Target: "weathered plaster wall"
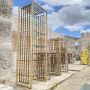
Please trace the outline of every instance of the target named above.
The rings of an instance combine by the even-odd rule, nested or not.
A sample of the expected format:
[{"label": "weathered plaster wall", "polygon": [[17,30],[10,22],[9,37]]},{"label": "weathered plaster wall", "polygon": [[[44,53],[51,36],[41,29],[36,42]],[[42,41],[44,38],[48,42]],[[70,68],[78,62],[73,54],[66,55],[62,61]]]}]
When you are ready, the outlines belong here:
[{"label": "weathered plaster wall", "polygon": [[[12,23],[12,18],[11,20],[12,14],[12,0],[0,0],[0,80],[3,79],[7,79],[5,78],[9,79],[10,77],[11,63],[12,58],[11,49],[12,49],[11,46],[11,37]],[[6,78],[5,76],[6,74]]]},{"label": "weathered plaster wall", "polygon": [[[7,60],[12,60],[10,59],[11,58],[11,29],[12,29],[12,22],[10,20],[2,17],[0,17],[0,57],[1,59],[0,59],[0,64],[3,63],[4,66],[6,67],[7,70],[7,65],[4,65],[4,61],[5,61],[5,63],[7,62],[9,64],[9,62],[7,62]],[[3,66],[0,66],[1,67],[3,68]],[[2,62],[3,61],[3,62]],[[10,65],[9,65],[10,66]]]},{"label": "weathered plaster wall", "polygon": [[12,13],[12,0],[0,0],[0,16],[5,16],[10,18]]}]

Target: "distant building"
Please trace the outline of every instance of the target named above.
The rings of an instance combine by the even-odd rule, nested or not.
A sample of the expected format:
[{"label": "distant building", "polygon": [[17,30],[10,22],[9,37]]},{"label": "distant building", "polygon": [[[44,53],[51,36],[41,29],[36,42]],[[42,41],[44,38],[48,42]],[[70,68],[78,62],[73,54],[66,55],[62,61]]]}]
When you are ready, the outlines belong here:
[{"label": "distant building", "polygon": [[82,46],[82,50],[87,50],[90,44],[90,32],[82,32],[81,35],[81,40]]},{"label": "distant building", "polygon": [[7,75],[6,79],[7,77],[7,79],[10,78],[10,74],[11,64],[11,59],[12,61],[11,56],[12,56],[11,53],[11,37],[12,23],[11,17],[12,15],[12,2],[13,4],[12,0],[0,0],[0,70],[3,70],[3,72],[0,72],[0,74],[1,78],[6,77],[3,75]]},{"label": "distant building", "polygon": [[80,56],[81,42],[81,38],[77,38],[68,36],[65,35],[65,37],[67,41],[67,48],[68,54],[71,54],[69,55],[73,58],[71,58],[71,62],[75,61],[73,60],[75,59],[76,60],[80,58],[77,56]]}]

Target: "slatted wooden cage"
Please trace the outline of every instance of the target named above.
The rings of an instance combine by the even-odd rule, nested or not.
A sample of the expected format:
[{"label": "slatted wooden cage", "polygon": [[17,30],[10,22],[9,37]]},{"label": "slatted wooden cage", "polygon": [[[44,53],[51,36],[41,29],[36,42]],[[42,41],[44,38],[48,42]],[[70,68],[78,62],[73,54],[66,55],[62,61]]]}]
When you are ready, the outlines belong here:
[{"label": "slatted wooden cage", "polygon": [[51,74],[57,75],[61,75],[61,56],[60,45],[60,41],[57,39],[52,39],[49,41],[49,45],[50,57],[51,70]]},{"label": "slatted wooden cage", "polygon": [[34,7],[36,13],[37,9],[39,12],[36,14],[34,14],[33,22],[34,22],[33,26],[34,24],[33,31],[34,29],[33,34],[33,67],[34,65],[33,69],[33,73],[34,79],[42,80],[46,80],[45,81],[49,79],[50,77],[49,71],[50,73],[49,69],[50,70],[49,60],[48,58],[47,43],[48,32],[47,29],[47,12],[41,8],[40,7],[38,8],[36,7],[38,6]]},{"label": "slatted wooden cage", "polygon": [[32,36],[31,37],[32,31],[32,25],[31,27],[32,23],[32,16],[30,12],[31,12],[31,5],[26,6],[28,7],[23,7],[19,9],[19,15],[18,20],[19,18],[18,23],[18,33],[20,33],[18,43],[17,59],[17,64],[16,77],[16,81],[17,85],[19,85],[29,88],[31,88],[32,84],[32,48],[31,44]]},{"label": "slatted wooden cage", "polygon": [[67,41],[64,37],[64,36],[59,34],[52,31],[49,31],[49,48],[50,56],[50,60],[51,74],[57,75],[61,75],[62,71],[68,71],[68,65],[67,50]]},{"label": "slatted wooden cage", "polygon": [[61,39],[60,43],[61,47],[61,65],[62,71],[68,71],[68,59],[67,48],[67,44],[66,40],[62,39]]},{"label": "slatted wooden cage", "polygon": [[45,80],[49,79],[49,66],[50,66],[49,64],[47,52],[47,34],[48,36],[47,27],[47,12],[38,5],[36,3],[32,2],[32,4],[27,5],[20,8],[19,11],[19,20],[18,24],[19,28],[18,33],[20,33],[18,41],[18,45],[17,58],[17,70],[16,77],[17,75],[16,81],[18,86],[19,85],[24,86],[30,88],[32,87],[32,80],[35,79],[41,80]]}]

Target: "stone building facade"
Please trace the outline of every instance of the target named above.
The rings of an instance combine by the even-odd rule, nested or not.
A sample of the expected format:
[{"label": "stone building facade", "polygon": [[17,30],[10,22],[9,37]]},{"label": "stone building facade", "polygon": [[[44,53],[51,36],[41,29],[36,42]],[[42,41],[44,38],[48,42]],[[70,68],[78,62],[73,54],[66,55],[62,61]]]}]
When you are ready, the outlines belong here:
[{"label": "stone building facade", "polygon": [[81,57],[77,57],[80,56],[81,42],[81,38],[77,38],[68,36],[65,35],[65,37],[67,40],[67,48],[68,54],[71,54],[69,56],[71,57],[70,60],[71,58],[70,62],[74,62],[74,61],[79,59]]},{"label": "stone building facade", "polygon": [[88,49],[88,47],[90,44],[90,32],[82,32],[81,35],[82,40],[81,38],[82,47],[82,51],[83,49],[84,51]]}]

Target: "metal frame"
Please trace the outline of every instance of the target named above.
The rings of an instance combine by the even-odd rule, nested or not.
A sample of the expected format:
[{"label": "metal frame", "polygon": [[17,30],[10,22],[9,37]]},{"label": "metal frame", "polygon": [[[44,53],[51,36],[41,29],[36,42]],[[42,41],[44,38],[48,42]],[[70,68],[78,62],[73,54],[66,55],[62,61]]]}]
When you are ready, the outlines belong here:
[{"label": "metal frame", "polygon": [[20,85],[28,88],[32,88],[32,80],[34,79],[43,80],[47,81],[50,77],[49,76],[49,63],[47,48],[47,37],[48,33],[47,26],[47,12],[38,5],[36,3],[32,2],[32,4],[26,5],[22,7],[19,9],[18,26],[18,33],[20,33],[18,41],[18,45],[17,58],[17,62],[16,77],[16,81],[17,85]]},{"label": "metal frame", "polygon": [[26,8],[20,8],[19,11],[19,15],[18,20],[19,18],[18,23],[18,33],[20,33],[18,43],[17,59],[17,64],[16,77],[16,81],[17,85],[19,85],[29,88],[33,87],[32,86],[32,61],[31,52],[30,52],[32,48],[31,47],[31,41],[30,43],[31,39],[31,16],[30,14],[32,13],[29,13],[31,9],[31,7],[29,6]]},{"label": "metal frame", "polygon": [[49,31],[49,40],[48,38],[49,46],[48,44],[49,48],[50,62],[50,68],[51,66],[50,70],[50,74],[53,75],[61,75],[62,71],[61,73],[61,52],[60,48],[61,50],[60,41],[60,35],[59,34],[52,31]]},{"label": "metal frame", "polygon": [[62,36],[55,32],[51,31],[49,33],[49,46],[50,58],[50,62],[51,66],[50,64],[51,70],[51,74],[57,75],[61,75],[63,71],[68,71],[68,64],[67,49],[67,40]]},{"label": "metal frame", "polygon": [[49,47],[50,54],[51,68],[51,74],[57,75],[61,75],[61,59],[59,58],[61,58],[60,45],[60,41],[57,39],[52,39],[49,41],[50,45],[49,43],[50,47],[49,45],[50,49]]},{"label": "metal frame", "polygon": [[66,71],[67,73],[68,69],[68,59],[67,46],[67,40],[63,39],[62,38],[60,42],[61,46],[61,65],[62,71]]},{"label": "metal frame", "polygon": [[[9,17],[11,16],[12,8],[13,3],[12,5],[11,3],[11,6],[7,5],[7,1],[5,0],[0,0],[0,2],[2,6],[0,6],[0,14],[4,17],[10,18]],[[11,0],[10,2],[12,3],[14,1]]]},{"label": "metal frame", "polygon": [[32,40],[33,44],[33,60],[32,58],[33,62],[33,67],[34,65],[33,70],[33,75],[34,79],[43,80],[47,81],[50,77],[49,74],[49,61],[48,57],[47,53],[48,55],[47,48],[47,37],[48,33],[47,24],[47,12],[44,10],[38,5],[34,3],[32,3],[36,6],[33,7],[33,24],[34,22],[33,27],[33,32],[32,36],[33,34],[32,38],[33,36],[33,42]]}]

